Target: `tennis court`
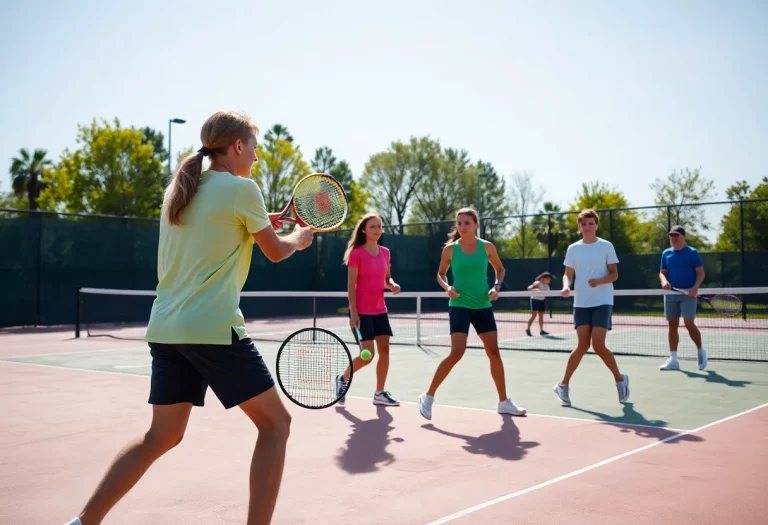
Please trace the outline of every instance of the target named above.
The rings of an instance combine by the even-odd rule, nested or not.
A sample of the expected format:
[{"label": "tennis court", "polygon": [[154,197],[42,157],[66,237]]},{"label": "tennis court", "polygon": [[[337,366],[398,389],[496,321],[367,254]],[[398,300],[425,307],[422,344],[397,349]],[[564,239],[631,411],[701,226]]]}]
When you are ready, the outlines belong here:
[{"label": "tennis court", "polygon": [[[483,350],[471,348],[437,393],[432,421],[423,420],[413,402],[426,388],[440,359],[449,351],[440,341],[443,319],[427,296],[397,300],[422,303],[414,315],[408,306],[393,314],[396,337],[415,339],[392,345],[388,388],[403,404],[385,409],[371,404],[375,378],[373,365],[355,376],[346,404],[319,411],[304,410],[287,402],[293,421],[283,482],[273,524],[341,523],[422,525],[455,524],[656,523],[763,523],[768,510],[764,494],[768,459],[763,450],[768,428],[768,330],[756,306],[744,320],[702,316],[700,323],[711,357],[708,370],[699,371],[694,360],[683,358],[681,372],[659,372],[666,337],[651,309],[619,313],[607,344],[616,349],[619,365],[630,378],[631,398],[624,406],[618,402],[612,378],[599,359],[588,353],[571,384],[572,408],[561,407],[551,388],[562,374],[573,337],[566,320],[558,322],[556,308],[545,319],[552,338],[524,335],[526,316],[511,304],[499,314],[509,395],[530,414],[518,419],[494,413],[496,398]],[[0,523],[61,523],[77,513],[116,453],[128,439],[147,430],[150,357],[137,326],[91,323],[85,309],[79,338],[73,327],[0,330],[1,417],[0,460],[5,472],[0,490]],[[242,523],[247,507],[247,478],[256,429],[237,409],[226,413],[210,391],[204,408],[194,410],[184,441],[157,462],[103,523],[107,524],[180,523]],[[335,329],[351,341],[343,312],[327,314],[323,297],[316,294],[306,315],[278,315],[285,297],[269,304],[273,315],[253,316],[250,329],[273,372],[280,341],[294,330],[309,325]],[[681,329],[681,357],[693,357],[687,335]]]}]

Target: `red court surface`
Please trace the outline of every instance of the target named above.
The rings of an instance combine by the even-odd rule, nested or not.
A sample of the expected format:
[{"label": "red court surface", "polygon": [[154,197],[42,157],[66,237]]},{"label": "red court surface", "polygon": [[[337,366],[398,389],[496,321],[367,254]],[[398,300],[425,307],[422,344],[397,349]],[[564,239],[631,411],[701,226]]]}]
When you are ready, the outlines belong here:
[{"label": "red court surface", "polygon": [[[762,447],[768,434],[768,408],[763,408],[657,446],[653,445],[678,434],[669,430],[543,417],[509,418],[487,411],[442,407],[429,424],[412,404],[387,409],[374,407],[368,399],[348,399],[346,407],[311,412],[289,405],[294,420],[283,482],[273,523],[283,525],[340,523],[422,525],[444,523],[478,524],[623,523],[759,524],[768,513],[764,493],[768,463]],[[77,513],[120,447],[147,428],[151,409],[146,403],[149,381],[147,376],[104,373],[0,362],[3,428],[0,434],[0,524],[62,524]],[[104,521],[105,525],[245,523],[248,471],[257,431],[239,410],[225,411],[211,393],[205,408],[194,410],[184,441],[156,463]],[[465,516],[443,519],[489,500],[528,491]]]}]

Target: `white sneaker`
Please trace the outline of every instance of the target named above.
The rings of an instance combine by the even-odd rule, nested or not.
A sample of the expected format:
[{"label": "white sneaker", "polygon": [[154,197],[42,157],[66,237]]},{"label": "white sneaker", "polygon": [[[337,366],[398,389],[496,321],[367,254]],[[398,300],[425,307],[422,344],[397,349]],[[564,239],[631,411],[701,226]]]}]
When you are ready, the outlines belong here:
[{"label": "white sneaker", "polygon": [[64,524],[65,525],[82,525],[82,523],[80,519],[79,518],[74,518],[74,519]]},{"label": "white sneaker", "polygon": [[421,394],[418,399],[418,404],[419,410],[422,416],[428,420],[431,420],[432,416],[432,405],[435,397],[425,394]]},{"label": "white sneaker", "polygon": [[552,388],[561,402],[563,406],[571,406],[571,403],[569,395],[569,386],[565,385],[562,385],[558,383]]},{"label": "white sneaker", "polygon": [[660,370],[680,370],[679,362],[677,358],[669,357],[664,363],[664,364],[659,367]]},{"label": "white sneaker", "polygon": [[620,402],[623,403],[627,401],[630,395],[629,384],[628,376],[626,374],[622,374],[622,381],[616,383],[618,393]]},{"label": "white sneaker", "polygon": [[705,370],[707,366],[708,362],[708,359],[706,350],[702,348],[698,352],[698,366],[699,370]]},{"label": "white sneaker", "polygon": [[373,403],[374,405],[395,406],[399,406],[400,404],[398,400],[391,396],[391,394],[387,391],[382,391],[374,394]]},{"label": "white sneaker", "polygon": [[497,410],[499,414],[509,414],[515,416],[524,416],[527,412],[526,408],[518,407],[510,398],[498,403]]}]

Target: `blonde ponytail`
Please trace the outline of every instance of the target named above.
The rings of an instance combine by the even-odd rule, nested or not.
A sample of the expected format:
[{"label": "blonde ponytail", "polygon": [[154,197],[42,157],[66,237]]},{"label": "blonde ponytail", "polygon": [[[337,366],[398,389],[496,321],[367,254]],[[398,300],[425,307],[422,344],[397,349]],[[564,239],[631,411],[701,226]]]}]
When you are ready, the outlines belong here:
[{"label": "blonde ponytail", "polygon": [[188,205],[197,192],[198,187],[202,170],[203,158],[203,153],[200,152],[190,155],[185,158],[173,177],[169,194],[167,209],[169,223],[176,226],[181,224],[180,216],[183,211]]}]

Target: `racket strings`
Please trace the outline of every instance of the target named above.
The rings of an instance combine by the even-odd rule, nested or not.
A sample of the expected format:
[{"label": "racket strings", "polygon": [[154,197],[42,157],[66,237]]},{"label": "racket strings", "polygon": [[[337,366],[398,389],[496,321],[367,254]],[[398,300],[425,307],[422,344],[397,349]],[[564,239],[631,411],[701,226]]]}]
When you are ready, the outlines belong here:
[{"label": "racket strings", "polygon": [[742,303],[738,297],[731,295],[717,295],[711,299],[710,303],[715,310],[726,315],[736,315],[741,311]]},{"label": "racket strings", "polygon": [[348,352],[335,338],[325,333],[308,331],[296,335],[285,343],[278,365],[280,380],[287,394],[298,403],[307,407],[318,408],[337,402],[336,377],[342,374],[351,363]]},{"label": "racket strings", "polygon": [[334,229],[340,226],[346,218],[347,208],[347,199],[343,188],[333,179],[323,176],[306,178],[296,189],[293,202],[294,212],[299,219],[312,228],[320,230],[327,230]]}]

